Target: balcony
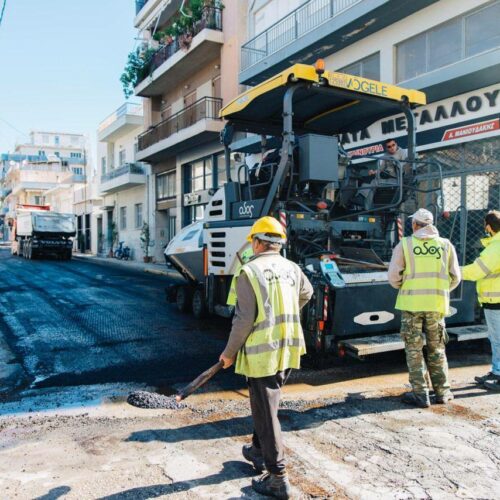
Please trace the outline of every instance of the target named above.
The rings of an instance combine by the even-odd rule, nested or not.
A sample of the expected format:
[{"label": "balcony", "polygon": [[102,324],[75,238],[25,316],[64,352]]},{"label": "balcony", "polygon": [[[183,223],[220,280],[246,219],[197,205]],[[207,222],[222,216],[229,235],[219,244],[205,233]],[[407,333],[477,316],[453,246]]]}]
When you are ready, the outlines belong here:
[{"label": "balcony", "polygon": [[143,165],[136,163],[127,163],[101,176],[100,183],[100,194],[108,194],[132,188],[146,183],[146,173]]},{"label": "balcony", "polygon": [[98,141],[103,142],[114,142],[117,138],[126,134],[136,128],[143,125],[143,109],[141,104],[126,103],[121,106],[104,120],[101,123],[98,128]]},{"label": "balcony", "polygon": [[220,49],[225,40],[222,31],[222,10],[214,7],[206,7],[204,17],[193,27],[192,40],[188,46],[184,39],[184,49],[178,37],[168,45],[163,45],[153,54],[145,65],[135,90],[135,95],[143,97],[150,97],[163,94],[181,84],[193,74],[193,68],[206,67],[206,63],[218,57],[220,53]]},{"label": "balcony", "polygon": [[330,55],[438,1],[436,0],[422,0],[418,2],[411,0],[310,0],[305,3],[247,42],[241,48],[241,69],[239,79],[241,84],[256,85],[293,64],[298,63],[312,64],[316,59]]},{"label": "balcony", "polygon": [[135,4],[136,6],[136,15],[139,14],[139,13],[148,2],[148,0],[136,0]]},{"label": "balcony", "polygon": [[216,139],[224,125],[218,116],[222,105],[222,99],[211,97],[203,97],[191,105],[152,127],[138,137],[138,151],[135,156],[141,161],[160,161],[189,148]]}]

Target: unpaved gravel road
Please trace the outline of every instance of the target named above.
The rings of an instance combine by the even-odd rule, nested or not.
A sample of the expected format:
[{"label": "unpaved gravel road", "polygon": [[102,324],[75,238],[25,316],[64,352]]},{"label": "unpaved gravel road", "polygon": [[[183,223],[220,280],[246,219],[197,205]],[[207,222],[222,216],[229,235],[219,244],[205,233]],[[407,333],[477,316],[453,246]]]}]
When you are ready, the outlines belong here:
[{"label": "unpaved gravel road", "polygon": [[[186,408],[175,410],[140,410],[124,402],[131,387],[124,385],[106,385],[24,392],[21,399],[0,405],[0,485],[3,499],[63,499],[238,498],[260,498],[249,487],[253,471],[240,455],[241,446],[250,439],[251,423],[245,391],[218,392],[214,381],[203,392],[186,400]],[[489,393],[471,384],[472,376],[487,366],[455,367],[451,372],[456,398],[451,405],[422,410],[405,407],[398,400],[404,390],[405,372],[313,386],[296,379],[287,387],[280,416],[284,430],[291,477],[297,498],[402,499],[424,498],[441,499],[463,498],[486,499],[500,498],[500,395]]]}]

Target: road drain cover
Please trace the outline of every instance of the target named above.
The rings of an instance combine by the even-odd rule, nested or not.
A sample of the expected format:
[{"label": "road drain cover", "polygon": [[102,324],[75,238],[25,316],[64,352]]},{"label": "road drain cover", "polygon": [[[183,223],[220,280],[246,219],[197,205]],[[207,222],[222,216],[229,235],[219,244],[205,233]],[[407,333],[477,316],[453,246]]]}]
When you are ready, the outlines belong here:
[{"label": "road drain cover", "polygon": [[144,391],[135,391],[128,396],[127,401],[130,405],[141,408],[150,409],[179,409],[188,407],[183,403],[176,402],[175,395],[167,396],[155,393]]}]

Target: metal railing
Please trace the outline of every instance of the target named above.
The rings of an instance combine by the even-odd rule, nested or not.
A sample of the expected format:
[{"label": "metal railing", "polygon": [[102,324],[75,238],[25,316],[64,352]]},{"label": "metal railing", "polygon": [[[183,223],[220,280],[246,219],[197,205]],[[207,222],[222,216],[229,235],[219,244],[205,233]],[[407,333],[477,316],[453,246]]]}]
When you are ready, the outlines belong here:
[{"label": "metal railing", "polygon": [[137,0],[135,1],[136,11],[136,16],[148,2],[150,0]]},{"label": "metal railing", "polygon": [[126,174],[145,174],[145,170],[143,165],[139,163],[126,163],[119,167],[110,171],[105,174],[101,176],[101,183],[106,182],[113,179]]},{"label": "metal railing", "polygon": [[310,32],[322,24],[338,15],[354,5],[361,2],[363,0],[310,0],[305,3],[247,42],[241,48],[241,71],[246,70],[266,57],[289,45],[304,35]]},{"label": "metal railing", "polygon": [[211,97],[203,97],[191,105],[155,125],[143,133],[138,138],[138,150],[141,151],[174,134],[183,129],[190,127],[200,120],[207,119],[219,120],[219,112],[222,107],[222,99]]},{"label": "metal railing", "polygon": [[133,103],[127,102],[122,105],[101,122],[98,128],[99,133],[121,117],[126,115],[143,116],[143,109],[142,104],[138,103]]},{"label": "metal railing", "polygon": [[[155,51],[145,63],[139,76],[137,84],[153,73],[153,71],[159,67],[182,48],[180,37],[176,37],[169,45],[162,45],[156,52]],[[204,29],[209,29],[222,31],[222,9],[215,7],[205,7],[203,10],[202,18],[194,24],[189,33],[193,38]],[[184,36],[185,37],[189,36],[187,32]]]}]

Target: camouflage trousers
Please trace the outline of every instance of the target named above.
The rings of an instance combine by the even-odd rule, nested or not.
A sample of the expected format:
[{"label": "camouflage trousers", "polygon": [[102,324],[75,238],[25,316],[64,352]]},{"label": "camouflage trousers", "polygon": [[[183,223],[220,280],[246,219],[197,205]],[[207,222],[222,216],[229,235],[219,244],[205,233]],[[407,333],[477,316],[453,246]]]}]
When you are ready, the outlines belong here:
[{"label": "camouflage trousers", "polygon": [[[406,359],[409,372],[409,381],[415,394],[427,395],[429,391],[428,378],[428,371],[435,394],[439,396],[443,395],[450,390],[448,374],[448,366],[445,349],[445,345],[448,341],[448,336],[445,328],[444,317],[441,313],[433,312],[416,312],[402,311],[401,328],[401,336],[405,344]],[[424,333],[427,349],[427,365],[423,353],[424,341]]]}]

